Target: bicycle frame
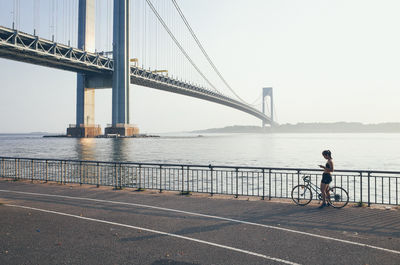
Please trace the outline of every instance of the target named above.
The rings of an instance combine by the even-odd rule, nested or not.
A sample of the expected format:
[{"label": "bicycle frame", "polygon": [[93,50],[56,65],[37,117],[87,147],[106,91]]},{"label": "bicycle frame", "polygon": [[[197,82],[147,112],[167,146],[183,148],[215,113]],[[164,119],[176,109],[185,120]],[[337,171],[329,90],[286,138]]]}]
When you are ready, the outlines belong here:
[{"label": "bicycle frame", "polygon": [[304,176],[303,179],[304,182],[306,187],[310,188],[310,189],[316,193],[316,195],[320,198],[322,192],[320,188],[321,187],[319,187],[315,184],[311,182],[310,176]]}]

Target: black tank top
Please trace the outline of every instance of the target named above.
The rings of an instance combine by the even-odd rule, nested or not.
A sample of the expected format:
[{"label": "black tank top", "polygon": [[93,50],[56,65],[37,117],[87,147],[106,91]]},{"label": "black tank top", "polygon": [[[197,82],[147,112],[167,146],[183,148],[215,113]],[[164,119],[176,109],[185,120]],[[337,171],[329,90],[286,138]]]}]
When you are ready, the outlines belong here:
[{"label": "black tank top", "polygon": [[326,168],[330,169],[330,164],[328,163],[326,163]]}]

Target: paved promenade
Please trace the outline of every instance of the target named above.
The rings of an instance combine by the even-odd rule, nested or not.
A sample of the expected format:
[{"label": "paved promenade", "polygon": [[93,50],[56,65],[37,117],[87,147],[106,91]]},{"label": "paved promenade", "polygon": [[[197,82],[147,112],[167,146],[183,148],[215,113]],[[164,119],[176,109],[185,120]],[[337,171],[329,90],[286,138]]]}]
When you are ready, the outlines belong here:
[{"label": "paved promenade", "polygon": [[400,211],[393,206],[389,209],[347,207],[339,210],[331,208],[319,209],[314,205],[302,207],[289,203],[280,203],[260,200],[256,198],[222,199],[205,195],[181,196],[176,193],[160,193],[153,191],[137,192],[131,189],[117,191],[110,188],[97,188],[93,186],[63,185],[52,183],[45,184],[37,182],[0,180],[0,264],[194,264],[400,264]]}]

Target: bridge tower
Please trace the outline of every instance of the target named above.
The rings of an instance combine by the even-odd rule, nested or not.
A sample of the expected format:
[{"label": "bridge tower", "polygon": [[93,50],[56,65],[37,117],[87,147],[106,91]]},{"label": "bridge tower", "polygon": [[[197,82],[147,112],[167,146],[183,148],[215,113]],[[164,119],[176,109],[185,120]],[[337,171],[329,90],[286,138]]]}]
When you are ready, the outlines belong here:
[{"label": "bridge tower", "polygon": [[129,0],[114,0],[113,23],[113,52],[114,68],[112,80],[112,126],[105,128],[105,134],[117,134],[125,136],[131,136],[139,133],[138,128],[129,124],[130,120],[129,113],[129,96],[130,74],[130,68],[129,61],[130,57],[129,50]]},{"label": "bridge tower", "polygon": [[[264,89],[263,87],[262,98],[262,111],[265,115],[265,107],[266,97],[269,96],[270,100],[270,105],[271,123],[271,127],[274,122],[273,102],[273,91],[272,87],[265,87]],[[264,128],[266,124],[263,120],[262,125]]]},{"label": "bridge tower", "polygon": [[[94,137],[101,134],[101,129],[99,125],[95,125],[95,89],[106,88],[112,87],[112,126],[105,128],[105,134],[116,134],[124,136],[131,136],[139,133],[138,128],[129,124],[129,87],[130,81],[129,48],[129,0],[114,0],[113,29],[113,53],[114,69],[112,78],[106,77],[96,76],[80,73],[77,74],[77,94],[76,117],[76,124],[70,126],[67,130],[67,135],[75,137]],[[78,35],[78,48],[82,49],[89,52],[95,52],[95,0],[79,0]]]},{"label": "bridge tower", "polygon": [[[67,134],[76,137],[94,137],[101,134],[101,127],[95,124],[95,88],[87,85],[90,77],[82,73],[78,73],[77,75],[76,124],[67,128]],[[95,52],[95,0],[80,0],[79,3],[78,28],[78,48],[90,52]]]}]

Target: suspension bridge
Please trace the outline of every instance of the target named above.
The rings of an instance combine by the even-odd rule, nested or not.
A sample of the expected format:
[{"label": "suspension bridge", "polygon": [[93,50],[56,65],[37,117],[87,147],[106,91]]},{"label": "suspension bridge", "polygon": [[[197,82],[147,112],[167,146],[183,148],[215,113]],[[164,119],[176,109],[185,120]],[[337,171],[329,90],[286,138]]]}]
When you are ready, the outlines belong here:
[{"label": "suspension bridge", "polygon": [[[32,2],[33,18],[33,33],[27,33],[29,29],[23,29],[20,22],[20,0],[14,0],[12,7],[12,27],[0,26],[0,57],[13,60],[69,71],[77,73],[76,123],[67,127],[67,134],[76,137],[93,137],[101,134],[101,127],[95,124],[95,89],[112,88],[112,124],[105,128],[105,134],[115,134],[130,136],[139,133],[138,127],[130,124],[129,107],[129,89],[132,84],[189,96],[221,104],[247,113],[261,120],[263,125],[274,125],[272,88],[263,88],[261,99],[262,103],[261,111],[253,104],[248,103],[238,96],[219,71],[197,37],[176,0],[172,0],[169,6],[163,1],[139,0],[135,1],[123,0],[96,0],[49,1],[45,4],[37,0]],[[44,11],[50,13],[48,38],[40,34],[40,16]],[[191,46],[196,46],[206,63],[209,69],[202,70],[189,51]],[[216,85],[209,76],[214,75],[220,84]],[[177,16],[182,22],[180,28],[176,29]],[[231,95],[223,93],[221,87],[226,87]],[[183,29],[190,33],[184,38]],[[105,37],[101,38],[105,32]]]}]

